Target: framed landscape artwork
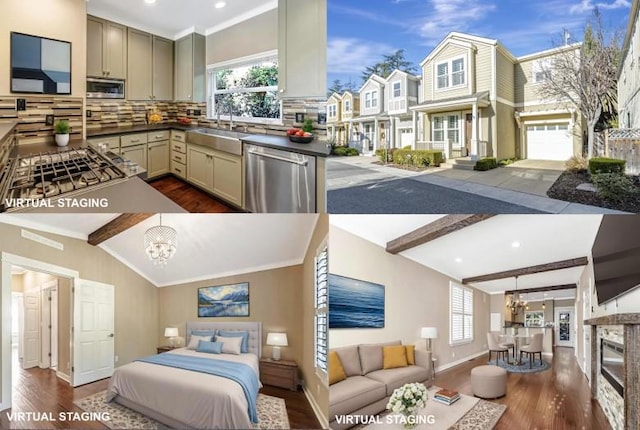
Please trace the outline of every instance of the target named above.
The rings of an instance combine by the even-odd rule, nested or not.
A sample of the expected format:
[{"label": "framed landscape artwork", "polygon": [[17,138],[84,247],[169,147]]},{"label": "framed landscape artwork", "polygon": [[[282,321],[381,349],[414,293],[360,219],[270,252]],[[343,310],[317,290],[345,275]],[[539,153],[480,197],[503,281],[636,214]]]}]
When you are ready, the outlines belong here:
[{"label": "framed landscape artwork", "polygon": [[198,317],[249,317],[249,283],[238,283],[229,285],[221,286],[203,287],[198,289]]},{"label": "framed landscape artwork", "polygon": [[544,311],[525,311],[525,327],[543,327],[544,323]]},{"label": "framed landscape artwork", "polygon": [[384,328],[385,318],[385,289],[384,285],[337,275],[329,274],[328,278],[329,290],[329,329],[346,328]]}]

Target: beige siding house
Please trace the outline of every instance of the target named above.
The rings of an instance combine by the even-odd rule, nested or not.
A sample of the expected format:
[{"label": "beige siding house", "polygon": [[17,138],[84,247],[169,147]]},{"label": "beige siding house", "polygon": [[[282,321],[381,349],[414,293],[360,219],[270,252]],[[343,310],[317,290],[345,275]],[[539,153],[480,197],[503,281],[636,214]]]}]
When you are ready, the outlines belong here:
[{"label": "beige siding house", "polygon": [[449,34],[422,62],[422,101],[412,108],[415,124],[422,124],[424,131],[415,137],[414,145],[419,148],[442,149],[448,159],[469,156],[473,159],[486,156],[502,159],[515,157],[564,160],[581,151],[581,128],[575,112],[564,102],[543,100],[537,95],[536,86],[544,77],[553,56],[566,49],[576,49],[576,45],[542,52],[519,58],[515,57],[497,40],[453,32]]},{"label": "beige siding house", "polygon": [[640,26],[639,22],[640,4],[640,0],[633,0],[623,47],[623,55],[618,80],[618,92],[619,126],[622,128],[640,128]]},{"label": "beige siding house", "polygon": [[385,111],[385,92],[386,80],[379,76],[374,74],[365,82],[358,92],[360,101],[360,115],[352,121],[353,126],[351,138],[351,145],[357,148],[360,153],[367,154],[373,153],[376,149],[381,148],[388,147],[389,141],[389,118]]},{"label": "beige siding house", "polygon": [[416,127],[412,120],[413,115],[410,108],[418,104],[419,98],[420,83],[421,79],[403,71],[395,70],[387,77],[385,88],[386,112],[389,116],[390,120],[390,145],[392,148],[412,145],[414,138]]},{"label": "beige siding house", "polygon": [[327,99],[327,127],[329,139],[338,144],[344,145],[347,142],[344,134],[344,126],[342,123],[342,99],[340,94],[334,93]]}]

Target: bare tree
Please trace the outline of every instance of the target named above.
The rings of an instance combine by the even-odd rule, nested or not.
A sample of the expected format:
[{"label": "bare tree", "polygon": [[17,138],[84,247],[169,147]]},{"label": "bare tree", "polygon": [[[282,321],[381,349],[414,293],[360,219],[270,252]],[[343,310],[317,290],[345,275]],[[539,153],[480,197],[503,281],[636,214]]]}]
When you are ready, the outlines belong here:
[{"label": "bare tree", "polygon": [[617,107],[617,74],[620,57],[620,34],[619,30],[608,36],[603,26],[601,14],[596,7],[591,18],[587,23],[582,44],[569,45],[561,49],[544,68],[546,80],[538,86],[538,92],[541,97],[547,100],[569,101],[586,120],[588,129],[587,153],[588,159],[593,156],[595,128],[603,113],[615,114]]}]

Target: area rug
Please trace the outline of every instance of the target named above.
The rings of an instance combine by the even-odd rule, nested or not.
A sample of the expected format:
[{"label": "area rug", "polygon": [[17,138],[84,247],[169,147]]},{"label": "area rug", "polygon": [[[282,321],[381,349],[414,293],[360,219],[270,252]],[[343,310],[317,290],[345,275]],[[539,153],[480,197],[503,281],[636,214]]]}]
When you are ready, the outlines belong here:
[{"label": "area rug", "polygon": [[[110,421],[101,421],[103,424],[111,429],[126,429],[157,430],[166,429],[166,426],[139,413],[116,403],[108,403],[105,401],[106,397],[106,390],[93,395],[73,401],[75,405],[87,412],[108,412],[111,419]],[[262,394],[258,394],[257,408],[259,423],[254,425],[254,428],[263,430],[274,429],[290,429],[285,402],[284,399],[269,396]]]},{"label": "area rug", "polygon": [[[429,398],[426,408],[422,409],[418,414],[424,417],[432,416],[431,420],[426,419],[419,423],[415,430],[488,430],[493,429],[506,410],[506,405],[497,404],[474,397],[461,394],[461,399],[449,406],[432,400],[435,394],[441,388],[432,386],[429,390]],[[390,411],[378,415],[375,423],[354,427],[354,429],[378,430],[387,429],[402,429],[402,424],[397,423]]]},{"label": "area rug", "polygon": [[486,363],[492,365],[496,365],[503,368],[509,372],[516,373],[533,373],[545,371],[551,368],[550,364],[543,360],[542,364],[538,359],[533,362],[532,368],[529,367],[529,361],[525,361],[523,365],[513,365],[508,363],[501,359],[496,362],[495,360]]}]

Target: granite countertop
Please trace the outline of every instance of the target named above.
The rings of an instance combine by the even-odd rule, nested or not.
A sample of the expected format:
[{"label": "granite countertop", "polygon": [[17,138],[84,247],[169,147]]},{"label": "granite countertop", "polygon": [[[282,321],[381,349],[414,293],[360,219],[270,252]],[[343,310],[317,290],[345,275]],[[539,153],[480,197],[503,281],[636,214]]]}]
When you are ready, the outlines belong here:
[{"label": "granite countertop", "polygon": [[9,121],[11,122],[4,123],[0,123],[0,141],[4,140],[4,139],[9,133],[13,132],[14,128],[18,125],[18,121]]},{"label": "granite countertop", "polygon": [[262,135],[250,135],[241,139],[243,143],[257,145],[307,155],[319,157],[327,157],[330,152],[330,147],[327,142],[315,141],[305,144],[291,142],[286,136]]},{"label": "granite countertop", "polygon": [[61,153],[76,149],[82,148],[87,146],[87,142],[83,140],[71,140],[68,145],[61,147],[54,144],[39,143],[22,145],[17,145],[14,149],[12,156],[25,157],[46,153],[56,152]]},{"label": "granite countertop", "polygon": [[150,124],[142,125],[137,125],[125,127],[112,127],[97,129],[87,129],[86,132],[87,138],[134,133],[143,132],[175,129],[185,131],[204,127],[201,125],[188,125],[176,123],[162,123],[164,124],[148,125]]}]

